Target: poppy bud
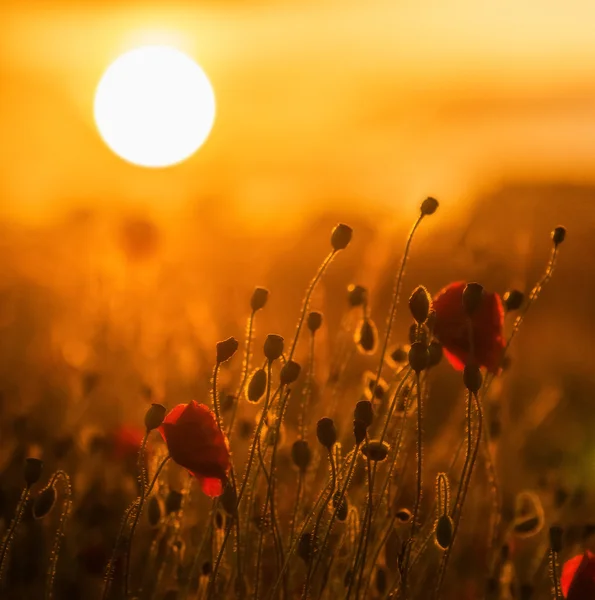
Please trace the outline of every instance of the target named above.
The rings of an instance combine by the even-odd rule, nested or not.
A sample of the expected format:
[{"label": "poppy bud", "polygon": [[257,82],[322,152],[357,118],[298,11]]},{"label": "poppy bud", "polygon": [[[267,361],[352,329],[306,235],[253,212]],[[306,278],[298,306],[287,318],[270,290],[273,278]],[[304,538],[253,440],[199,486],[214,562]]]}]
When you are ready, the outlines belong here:
[{"label": "poppy bud", "polygon": [[413,323],[409,329],[409,340],[411,344],[417,342],[421,342],[427,345],[428,343],[428,332],[427,328],[423,325],[418,325],[417,323]]},{"label": "poppy bud", "polygon": [[388,455],[389,445],[385,442],[378,440],[370,440],[362,449],[362,454],[372,461],[375,462],[380,462],[386,459],[387,455]]},{"label": "poppy bud", "polygon": [[406,508],[400,508],[402,509],[398,509],[395,513],[395,517],[398,522],[404,524],[408,523],[411,519],[412,518],[412,514],[410,510]]},{"label": "poppy bud", "polygon": [[463,308],[467,316],[471,316],[479,307],[482,301],[484,293],[484,289],[482,285],[478,283],[472,282],[471,283],[467,283],[463,291],[462,300]]},{"label": "poppy bud", "polygon": [[351,307],[355,307],[363,305],[367,303],[368,293],[367,289],[364,286],[351,284],[348,287],[348,302]]},{"label": "poppy bud", "polygon": [[298,378],[300,374],[301,370],[301,366],[297,362],[290,360],[285,363],[280,372],[280,381],[282,385],[289,385],[295,382]]},{"label": "poppy bud", "polygon": [[347,499],[344,494],[341,499],[341,493],[342,492],[338,491],[334,493],[332,500],[333,506],[336,510],[336,518],[342,522],[346,520],[348,515],[348,504]]},{"label": "poppy bud", "polygon": [[300,537],[298,544],[297,551],[298,556],[307,564],[310,560],[312,552],[312,544],[311,533],[303,533]]},{"label": "poppy bud", "polygon": [[56,500],[56,491],[53,485],[42,490],[35,499],[33,505],[33,517],[36,519],[40,519],[46,516],[52,509]]},{"label": "poppy bud", "polygon": [[352,228],[344,224],[339,224],[332,230],[331,240],[331,244],[335,252],[346,248],[351,240],[353,231]]},{"label": "poppy bud", "polygon": [[473,394],[477,394],[481,388],[482,382],[482,375],[479,367],[475,364],[470,364],[465,366],[463,374],[463,379],[465,387]]},{"label": "poppy bud", "polygon": [[355,333],[355,342],[361,354],[374,354],[376,347],[378,334],[375,326],[371,320],[365,317],[361,322]]},{"label": "poppy bud", "polygon": [[322,323],[322,314],[319,312],[314,311],[314,312],[309,313],[307,320],[307,326],[310,332],[314,333],[321,327]]},{"label": "poppy bud", "polygon": [[552,526],[549,530],[550,547],[553,551],[557,553],[561,552],[563,545],[563,529],[559,526]]},{"label": "poppy bud", "polygon": [[266,305],[268,298],[269,292],[267,289],[260,287],[256,287],[252,294],[251,301],[251,308],[253,312],[255,312],[261,309]]},{"label": "poppy bud", "polygon": [[454,527],[453,522],[450,516],[446,514],[442,514],[438,519],[435,526],[435,536],[436,542],[441,549],[445,550],[452,544],[454,533]]},{"label": "poppy bud", "polygon": [[165,417],[167,410],[163,405],[157,403],[153,403],[147,411],[145,415],[145,427],[148,432],[158,428],[162,423]]},{"label": "poppy bud", "polygon": [[303,473],[308,467],[312,458],[312,453],[310,450],[310,446],[306,440],[296,440],[291,447],[291,460],[293,460],[293,464]]},{"label": "poppy bud", "polygon": [[503,303],[504,307],[507,312],[513,311],[519,309],[523,303],[524,299],[524,295],[520,290],[513,289],[505,293],[503,297]]},{"label": "poppy bud", "polygon": [[431,215],[436,212],[439,205],[438,201],[432,197],[428,197],[421,203],[421,214],[425,216],[427,215]]},{"label": "poppy bud", "polygon": [[403,346],[399,346],[393,350],[390,356],[393,361],[398,364],[404,363],[408,358],[408,352]]},{"label": "poppy bud", "polygon": [[269,334],[266,339],[264,345],[264,353],[266,358],[271,362],[278,359],[283,353],[284,347],[284,340],[281,336],[274,334]]},{"label": "poppy bud", "polygon": [[409,299],[409,308],[414,319],[420,324],[424,323],[427,320],[430,308],[431,300],[430,296],[426,288],[422,286],[418,286],[411,295]]},{"label": "poppy bud", "polygon": [[421,372],[428,366],[429,360],[429,356],[428,347],[422,342],[414,342],[411,346],[408,356],[410,367],[417,373]]},{"label": "poppy bud", "polygon": [[239,345],[238,341],[233,337],[231,337],[223,341],[218,342],[216,347],[217,353],[217,363],[219,364],[231,359],[237,350]]},{"label": "poppy bud", "polygon": [[366,436],[367,427],[364,422],[358,419],[353,420],[353,429],[354,433],[355,441],[358,445],[362,443]]},{"label": "poppy bud", "polygon": [[376,571],[376,575],[375,580],[376,589],[381,596],[385,594],[387,587],[387,577],[386,570],[382,567],[378,567]]},{"label": "poppy bud", "polygon": [[247,389],[247,399],[251,402],[255,403],[260,400],[266,391],[267,379],[267,374],[266,370],[261,368],[256,370],[253,374],[249,382]]},{"label": "poppy bud", "polygon": [[319,420],[317,424],[317,437],[320,444],[329,450],[333,447],[337,440],[337,434],[333,420],[327,417],[324,417]]},{"label": "poppy bud", "polygon": [[428,348],[429,358],[428,364],[428,368],[436,366],[440,363],[443,355],[443,350],[442,346],[439,342],[434,340],[430,344]]},{"label": "poppy bud", "polygon": [[371,402],[367,400],[364,400],[357,403],[354,412],[354,419],[362,422],[367,429],[372,423],[373,419],[373,410]]},{"label": "poppy bud", "polygon": [[149,497],[147,509],[148,517],[149,524],[153,527],[157,526],[161,519],[162,515],[162,506],[161,502],[157,496],[153,495]]},{"label": "poppy bud", "polygon": [[220,503],[222,507],[228,515],[233,517],[237,517],[238,513],[237,508],[237,494],[232,484],[228,481],[224,487],[222,495],[219,497]]},{"label": "poppy bud", "polygon": [[26,458],[25,461],[24,473],[24,477],[27,487],[31,487],[33,485],[38,482],[42,474],[43,464],[41,460],[36,458]]},{"label": "poppy bud", "polygon": [[169,493],[165,499],[165,510],[168,514],[178,512],[182,507],[182,502],[184,495],[179,492],[175,490],[170,490]]},{"label": "poppy bud", "polygon": [[558,226],[553,230],[552,235],[552,239],[555,246],[557,246],[563,242],[564,242],[566,234],[566,228],[562,226]]}]

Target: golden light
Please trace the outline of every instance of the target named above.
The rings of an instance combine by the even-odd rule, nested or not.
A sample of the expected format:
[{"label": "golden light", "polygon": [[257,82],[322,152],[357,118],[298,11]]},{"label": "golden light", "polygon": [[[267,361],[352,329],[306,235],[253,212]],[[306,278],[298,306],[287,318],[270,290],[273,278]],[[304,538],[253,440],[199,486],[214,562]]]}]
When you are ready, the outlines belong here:
[{"label": "golden light", "polygon": [[166,167],[180,162],[190,157],[204,143],[212,128],[215,116],[215,99],[212,87],[204,71],[188,56],[174,47],[162,45],[152,45],[134,49],[120,56],[108,67],[97,88],[94,107],[95,120],[101,136],[110,149],[123,159],[143,167]]}]

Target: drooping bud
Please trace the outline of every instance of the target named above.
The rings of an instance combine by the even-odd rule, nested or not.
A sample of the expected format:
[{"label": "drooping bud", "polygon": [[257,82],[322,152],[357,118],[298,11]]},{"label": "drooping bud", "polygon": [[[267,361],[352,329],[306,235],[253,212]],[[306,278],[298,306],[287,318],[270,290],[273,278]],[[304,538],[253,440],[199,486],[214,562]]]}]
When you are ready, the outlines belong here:
[{"label": "drooping bud", "polygon": [[366,428],[370,427],[373,421],[373,410],[371,402],[367,400],[357,402],[354,412],[354,419],[362,422]]},{"label": "drooping bud", "polygon": [[327,417],[324,417],[319,420],[317,424],[317,437],[320,444],[329,450],[333,447],[337,440],[337,434],[333,420]]},{"label": "drooping bud", "polygon": [[356,307],[361,306],[367,303],[368,296],[368,292],[366,288],[360,285],[352,284],[348,286],[348,302],[351,307]]},{"label": "drooping bud", "polygon": [[311,461],[311,451],[308,442],[302,438],[294,442],[292,446],[291,453],[293,463],[297,466],[300,471],[305,472],[307,469]]},{"label": "drooping bud", "polygon": [[344,224],[339,224],[332,230],[331,240],[331,244],[334,250],[337,251],[344,249],[347,247],[351,240],[353,231],[352,228]]},{"label": "drooping bud", "polygon": [[427,320],[431,304],[431,298],[426,288],[422,286],[417,286],[409,298],[409,306],[411,314],[417,323],[422,324]]},{"label": "drooping bud", "polygon": [[25,482],[28,488],[38,482],[41,476],[43,467],[43,463],[40,459],[34,458],[25,458],[24,476]]},{"label": "drooping bud", "polygon": [[427,215],[431,215],[435,213],[439,205],[438,201],[432,197],[427,197],[422,203],[420,208],[421,214],[425,216]]},{"label": "drooping bud", "polygon": [[419,373],[428,367],[429,357],[428,347],[422,342],[414,342],[411,346],[408,357],[411,368],[417,373]]},{"label": "drooping bud", "polygon": [[524,301],[524,294],[518,290],[514,289],[506,292],[503,297],[503,304],[506,312],[510,312],[519,309],[522,305]]},{"label": "drooping bud", "polygon": [[268,300],[269,292],[267,289],[260,287],[256,287],[252,294],[251,301],[251,308],[253,312],[255,312],[263,308],[266,304]]},{"label": "drooping bud", "polygon": [[435,340],[430,343],[428,347],[429,359],[428,364],[428,368],[436,366],[439,364],[443,356],[443,351],[442,344]]},{"label": "drooping bud", "polygon": [[477,394],[481,388],[482,382],[482,376],[480,368],[475,364],[469,364],[465,366],[463,374],[463,379],[465,387],[473,394]]},{"label": "drooping bud", "polygon": [[472,282],[466,285],[463,291],[462,300],[463,308],[467,316],[472,316],[479,307],[482,301],[484,293],[484,289],[482,285],[478,283]]},{"label": "drooping bud", "polygon": [[562,226],[558,226],[553,230],[552,235],[552,239],[555,246],[557,246],[562,243],[564,242],[566,235],[566,228]]},{"label": "drooping bud", "polygon": [[363,446],[362,450],[362,454],[374,462],[380,462],[385,460],[388,454],[389,446],[386,442],[378,440],[372,440]]},{"label": "drooping bud", "polygon": [[40,519],[46,516],[52,509],[56,500],[56,491],[54,485],[47,487],[40,492],[35,499],[33,505],[33,517],[36,519]]},{"label": "drooping bud", "polygon": [[262,397],[266,391],[267,379],[267,371],[261,368],[256,370],[252,375],[247,388],[247,399],[253,403],[257,403]]},{"label": "drooping bud", "polygon": [[354,340],[360,353],[366,355],[373,354],[376,349],[378,335],[377,330],[373,322],[369,318],[364,318],[360,323],[355,332]]},{"label": "drooping bud", "polygon": [[315,333],[321,327],[323,318],[321,312],[314,311],[309,313],[307,320],[307,327],[311,333]]},{"label": "drooping bud", "polygon": [[223,341],[217,343],[216,349],[217,351],[217,363],[219,364],[231,359],[237,350],[239,345],[238,341],[234,337],[230,337]]},{"label": "drooping bud", "polygon": [[301,370],[301,366],[297,362],[290,360],[285,363],[280,372],[280,381],[282,385],[289,385],[295,382],[298,378],[300,374]]},{"label": "drooping bud", "polygon": [[162,423],[165,417],[167,410],[163,405],[157,403],[153,403],[146,412],[145,417],[145,426],[147,431],[151,431],[157,429]]},{"label": "drooping bud", "polygon": [[435,537],[437,545],[442,549],[445,550],[452,544],[454,533],[454,525],[451,517],[447,514],[442,514],[438,519],[435,525]]},{"label": "drooping bud", "polygon": [[278,359],[283,353],[284,347],[284,337],[274,334],[269,334],[266,339],[264,345],[264,354],[267,359],[271,362]]}]

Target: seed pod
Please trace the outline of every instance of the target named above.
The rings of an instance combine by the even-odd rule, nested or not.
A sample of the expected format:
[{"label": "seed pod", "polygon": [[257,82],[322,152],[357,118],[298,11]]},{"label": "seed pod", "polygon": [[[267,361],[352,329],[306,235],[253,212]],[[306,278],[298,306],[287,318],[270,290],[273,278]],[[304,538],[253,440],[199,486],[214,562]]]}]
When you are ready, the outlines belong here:
[{"label": "seed pod", "polygon": [[386,570],[382,567],[377,567],[376,572],[375,581],[376,589],[380,595],[384,595],[386,591],[387,585],[387,579]]},{"label": "seed pod", "polygon": [[401,346],[399,346],[393,350],[390,355],[391,359],[397,364],[401,364],[407,361],[408,357],[408,350]]},{"label": "seed pod", "polygon": [[557,226],[552,233],[552,239],[555,246],[557,246],[563,242],[564,242],[566,234],[566,228],[562,226]]},{"label": "seed pod", "polygon": [[309,313],[307,320],[307,327],[311,333],[315,333],[321,327],[323,318],[322,313],[315,311]]},{"label": "seed pod", "polygon": [[481,304],[484,293],[484,289],[482,285],[478,283],[472,282],[466,285],[463,291],[462,300],[463,308],[467,316],[474,314]]},{"label": "seed pod", "polygon": [[417,286],[409,298],[409,306],[411,314],[417,323],[422,324],[427,320],[431,303],[431,298],[426,288],[422,286]]},{"label": "seed pod", "polygon": [[298,378],[300,374],[301,370],[301,366],[297,362],[290,360],[285,363],[281,370],[280,375],[280,381],[282,385],[289,385],[295,382]]},{"label": "seed pod", "polygon": [[38,482],[41,476],[43,467],[43,463],[40,459],[34,458],[25,458],[24,476],[25,482],[28,488]]},{"label": "seed pod", "polygon": [[311,533],[303,533],[300,537],[297,548],[297,553],[300,558],[307,564],[308,564],[311,558],[312,548],[312,544]]},{"label": "seed pod", "polygon": [[428,364],[428,368],[436,366],[440,363],[443,356],[443,351],[442,344],[435,340],[430,343],[428,347],[429,359]]},{"label": "seed pod", "polygon": [[360,285],[354,285],[352,284],[348,286],[348,302],[351,307],[356,307],[361,306],[367,303],[368,296],[368,292],[366,288]]},{"label": "seed pod", "polygon": [[365,423],[358,419],[353,420],[353,429],[354,433],[355,441],[358,445],[362,443],[366,436],[367,427],[366,427]]},{"label": "seed pod", "polygon": [[248,402],[256,403],[260,400],[266,391],[267,379],[267,371],[261,368],[256,370],[252,375],[247,388],[247,393],[246,391]]},{"label": "seed pod", "polygon": [[479,367],[475,364],[469,364],[464,367],[463,378],[464,384],[467,389],[473,394],[477,394],[481,388],[482,384],[482,375]]},{"label": "seed pod", "polygon": [[378,440],[372,440],[362,447],[362,454],[374,462],[380,462],[385,460],[388,454],[389,446],[386,442]]},{"label": "seed pod", "polygon": [[378,335],[377,330],[373,322],[369,318],[364,318],[360,323],[355,332],[354,340],[360,353],[366,355],[373,354],[376,349]]},{"label": "seed pod", "polygon": [[370,427],[373,421],[373,410],[371,402],[367,400],[357,402],[354,412],[354,419],[360,421],[364,424],[366,428]]},{"label": "seed pod", "polygon": [[162,423],[165,417],[167,410],[163,405],[157,403],[153,403],[146,412],[145,417],[145,426],[147,431],[151,431],[157,429]]},{"label": "seed pod", "polygon": [[434,214],[436,211],[439,205],[438,201],[432,197],[427,197],[421,204],[420,211],[421,209],[421,214],[425,216]]},{"label": "seed pod", "polygon": [[281,336],[274,334],[269,334],[266,339],[264,345],[264,354],[267,359],[271,362],[278,359],[283,353],[284,347],[284,340]]},{"label": "seed pod", "polygon": [[341,499],[341,495],[340,490],[334,493],[332,501],[333,507],[337,510],[336,517],[340,522],[344,522],[347,518],[348,514],[348,502],[345,496]]},{"label": "seed pod", "polygon": [[238,513],[237,508],[237,495],[236,491],[229,480],[224,486],[222,495],[219,497],[219,501],[222,507],[229,516],[233,517],[237,517]]},{"label": "seed pod", "polygon": [[319,420],[317,424],[317,437],[320,444],[329,450],[333,447],[337,440],[337,434],[333,420],[327,417],[324,417]]},{"label": "seed pod", "polygon": [[291,453],[293,463],[297,466],[300,471],[305,472],[307,469],[311,461],[311,451],[308,442],[302,438],[294,442],[292,446]]},{"label": "seed pod", "polygon": [[452,544],[454,533],[454,526],[451,517],[447,514],[442,514],[438,519],[435,525],[435,537],[437,545],[442,549],[445,550]]},{"label": "seed pod", "polygon": [[352,228],[344,224],[338,224],[333,230],[331,236],[331,244],[334,250],[337,251],[344,249],[347,247],[351,240],[353,231]]},{"label": "seed pod", "polygon": [[156,495],[151,495],[148,500],[147,505],[147,512],[149,524],[153,527],[157,526],[161,519],[162,515],[162,503]]},{"label": "seed pod", "polygon": [[216,348],[217,352],[216,355],[218,364],[225,362],[233,357],[239,346],[238,341],[234,337],[230,337],[225,340],[217,343]]},{"label": "seed pod", "polygon": [[396,510],[395,515],[396,520],[400,523],[404,524],[408,523],[411,519],[412,518],[412,514],[410,510],[406,508],[401,508]]},{"label": "seed pod", "polygon": [[562,551],[563,545],[563,529],[559,526],[552,526],[549,530],[550,547],[554,552],[558,553]]},{"label": "seed pod", "polygon": [[183,494],[178,491],[174,490],[170,490],[166,498],[165,503],[165,508],[167,513],[169,514],[177,512],[181,509],[183,497]]},{"label": "seed pod", "polygon": [[53,485],[45,488],[38,494],[33,503],[33,517],[36,519],[40,519],[46,516],[52,509],[56,500],[56,491]]},{"label": "seed pod", "polygon": [[429,356],[428,347],[422,342],[414,342],[411,346],[408,357],[411,368],[417,373],[422,371],[427,368],[429,361]]},{"label": "seed pod", "polygon": [[251,308],[253,312],[255,312],[263,308],[266,304],[268,300],[269,291],[267,289],[260,287],[256,287],[252,294],[251,301]]},{"label": "seed pod", "polygon": [[524,301],[524,294],[518,290],[514,289],[506,292],[503,297],[503,304],[506,311],[509,312],[519,309],[522,305]]}]

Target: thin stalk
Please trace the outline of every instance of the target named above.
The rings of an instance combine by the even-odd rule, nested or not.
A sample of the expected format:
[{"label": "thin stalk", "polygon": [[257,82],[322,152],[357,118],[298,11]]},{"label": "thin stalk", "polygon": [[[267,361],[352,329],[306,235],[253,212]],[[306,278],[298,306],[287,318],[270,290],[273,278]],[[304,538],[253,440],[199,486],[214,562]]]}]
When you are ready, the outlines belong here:
[{"label": "thin stalk", "polygon": [[557,553],[552,549],[550,549],[549,557],[550,567],[550,575],[552,583],[553,589],[553,600],[560,600],[562,597],[558,575],[558,566]]},{"label": "thin stalk", "polygon": [[31,488],[27,484],[22,493],[16,508],[15,514],[11,522],[8,530],[4,538],[0,552],[0,584],[4,571],[6,558],[16,530],[22,518],[25,508],[30,496]]}]

